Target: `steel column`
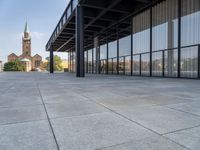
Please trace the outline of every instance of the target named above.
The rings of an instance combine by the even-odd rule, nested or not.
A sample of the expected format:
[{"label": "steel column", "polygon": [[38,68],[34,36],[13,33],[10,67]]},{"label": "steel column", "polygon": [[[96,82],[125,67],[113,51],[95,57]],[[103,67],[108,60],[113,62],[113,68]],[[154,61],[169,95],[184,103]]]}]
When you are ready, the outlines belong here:
[{"label": "steel column", "polygon": [[181,0],[178,0],[178,78],[182,77],[181,76]]},{"label": "steel column", "polygon": [[133,20],[131,17],[131,77],[133,74]]},{"label": "steel column", "polygon": [[150,71],[149,69],[150,73],[150,77],[152,77],[152,47],[153,49],[152,45],[153,47],[152,42],[153,42],[152,39],[152,34],[153,30],[152,32],[153,24],[153,16],[151,15],[153,15],[152,11],[152,7],[151,5],[150,12],[150,69],[149,67]]},{"label": "steel column", "polygon": [[200,78],[200,44],[198,47],[198,78]]},{"label": "steel column", "polygon": [[141,61],[142,57],[140,53],[139,57],[140,55],[140,60],[139,58],[140,64],[140,68],[139,73],[141,77],[142,75],[142,67],[141,69],[142,65],[142,62]]},{"label": "steel column", "polygon": [[76,76],[79,77],[83,77],[85,76],[84,65],[84,27],[83,12],[83,8],[81,4],[78,4],[77,8],[76,9]]},{"label": "steel column", "polygon": [[162,70],[162,75],[164,78],[165,74],[165,51],[162,51],[162,65],[163,63]]},{"label": "steel column", "polygon": [[107,48],[107,56],[106,60],[107,58],[106,63],[107,61],[106,68],[106,74],[110,74],[108,73],[109,71],[108,66],[110,65],[108,63],[110,62],[108,61],[109,57],[108,54],[109,56],[109,47],[108,43],[109,45],[108,40],[108,34],[107,36],[106,46]]},{"label": "steel column", "polygon": [[118,26],[117,29],[117,75],[119,75],[119,37]]},{"label": "steel column", "polygon": [[53,51],[53,47],[51,45],[50,52],[50,73],[54,73],[54,60]]}]

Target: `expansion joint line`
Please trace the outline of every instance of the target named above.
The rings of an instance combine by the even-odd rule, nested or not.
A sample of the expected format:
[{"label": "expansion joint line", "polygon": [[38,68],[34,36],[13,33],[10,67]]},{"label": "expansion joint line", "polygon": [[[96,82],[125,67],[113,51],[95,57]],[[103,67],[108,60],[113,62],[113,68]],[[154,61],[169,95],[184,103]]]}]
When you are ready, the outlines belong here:
[{"label": "expansion joint line", "polygon": [[37,81],[37,78],[35,78],[37,88],[39,92],[40,97],[42,102],[42,104],[44,108],[47,118],[51,131],[53,135],[54,140],[56,144],[57,150],[60,150],[58,142],[53,128],[50,118],[48,114],[46,106],[44,102],[44,100],[42,96],[41,89],[40,91],[39,85]]}]

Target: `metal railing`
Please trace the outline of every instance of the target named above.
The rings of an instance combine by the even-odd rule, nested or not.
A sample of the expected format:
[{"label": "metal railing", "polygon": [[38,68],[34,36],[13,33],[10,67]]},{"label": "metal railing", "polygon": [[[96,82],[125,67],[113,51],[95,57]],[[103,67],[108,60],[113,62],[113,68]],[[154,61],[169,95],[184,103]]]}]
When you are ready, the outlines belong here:
[{"label": "metal railing", "polygon": [[48,50],[53,42],[54,42],[63,29],[65,25],[68,21],[74,11],[80,0],[70,0],[70,1],[67,7],[58,23],[49,40],[46,46],[46,50]]}]

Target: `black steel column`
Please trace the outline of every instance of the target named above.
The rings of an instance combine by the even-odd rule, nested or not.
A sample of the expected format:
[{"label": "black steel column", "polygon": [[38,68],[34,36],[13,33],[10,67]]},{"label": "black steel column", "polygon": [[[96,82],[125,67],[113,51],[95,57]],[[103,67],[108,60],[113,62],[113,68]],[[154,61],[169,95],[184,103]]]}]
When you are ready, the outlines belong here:
[{"label": "black steel column", "polygon": [[141,77],[142,75],[142,67],[141,69],[142,65],[142,62],[141,61],[142,57],[140,53],[139,57],[140,55],[140,61],[139,59],[140,63],[139,61],[140,65],[140,68],[139,73]]},{"label": "black steel column", "polygon": [[53,51],[53,47],[51,45],[50,52],[50,73],[54,73],[54,60]]},{"label": "black steel column", "polygon": [[92,72],[91,72],[93,75],[94,71],[94,48],[92,48]]},{"label": "black steel column", "polygon": [[85,76],[84,67],[84,27],[83,12],[83,8],[81,4],[78,4],[77,8],[76,9],[76,76],[79,77],[83,77]]},{"label": "black steel column", "polygon": [[152,7],[151,5],[150,12],[150,77],[152,77],[152,33],[153,23],[153,19],[152,15],[153,15],[152,11]]},{"label": "black steel column", "polygon": [[88,73],[88,50],[86,53],[87,57],[86,63],[86,67],[85,70],[86,68],[86,73]]},{"label": "black steel column", "polygon": [[198,62],[198,78],[200,78],[200,44],[198,47],[198,60],[197,58]]},{"label": "black steel column", "polygon": [[131,77],[133,74],[133,19],[131,19]]},{"label": "black steel column", "polygon": [[178,78],[182,77],[181,76],[181,0],[178,0]]},{"label": "black steel column", "polygon": [[108,38],[108,34],[107,37],[107,44],[106,42],[107,50],[107,58],[105,59],[107,59],[106,63],[107,61],[106,68],[106,74],[110,74],[108,73],[109,71],[109,67],[108,69],[109,65],[108,63],[110,62],[108,61],[109,57],[108,54],[109,56],[109,51]]},{"label": "black steel column", "polygon": [[165,51],[162,51],[162,65],[163,63],[162,70],[162,75],[164,78],[165,74]]},{"label": "black steel column", "polygon": [[117,75],[119,75],[119,35],[118,26],[117,29]]}]

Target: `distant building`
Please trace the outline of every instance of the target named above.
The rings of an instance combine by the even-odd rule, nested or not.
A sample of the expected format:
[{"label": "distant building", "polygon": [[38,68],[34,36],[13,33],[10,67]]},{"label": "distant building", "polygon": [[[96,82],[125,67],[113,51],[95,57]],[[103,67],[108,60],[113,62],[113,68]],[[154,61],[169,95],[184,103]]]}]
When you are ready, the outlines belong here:
[{"label": "distant building", "polygon": [[23,37],[22,38],[22,55],[18,56],[14,53],[12,53],[9,55],[8,56],[8,62],[10,62],[18,60],[24,65],[26,71],[28,72],[34,70],[35,70],[40,67],[40,66],[42,62],[42,58],[41,56],[37,54],[33,56],[31,56],[31,38],[28,26],[28,24],[26,23]]},{"label": "distant building", "polygon": [[0,72],[4,71],[3,70],[3,64],[1,60],[0,62]]}]

